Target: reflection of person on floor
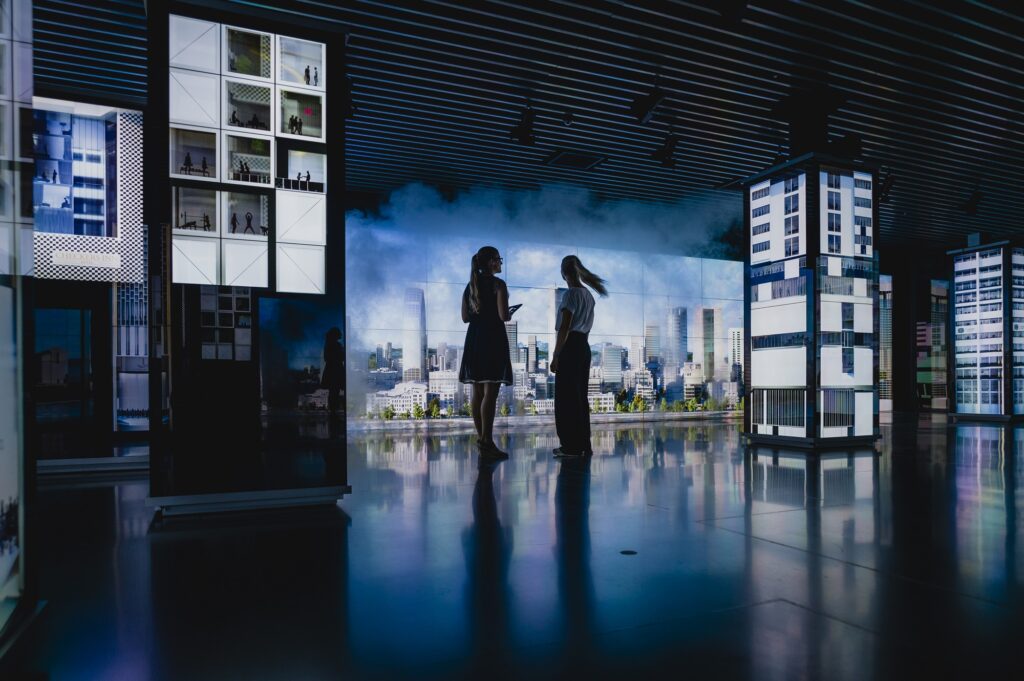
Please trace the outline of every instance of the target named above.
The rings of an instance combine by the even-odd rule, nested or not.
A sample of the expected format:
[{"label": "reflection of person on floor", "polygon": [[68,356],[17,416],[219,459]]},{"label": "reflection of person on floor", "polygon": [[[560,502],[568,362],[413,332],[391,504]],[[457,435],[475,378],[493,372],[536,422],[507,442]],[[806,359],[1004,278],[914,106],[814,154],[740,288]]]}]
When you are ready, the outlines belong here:
[{"label": "reflection of person on floor", "polygon": [[508,625],[512,600],[508,578],[513,545],[511,529],[502,527],[496,503],[493,476],[495,469],[501,464],[491,459],[481,458],[478,463],[478,476],[473,490],[472,503],[472,525],[463,531],[463,546],[466,569],[466,601],[468,613],[467,622],[472,653],[468,678],[483,679],[509,678],[506,670],[509,646]]},{"label": "reflection of person on floor", "polygon": [[237,230],[239,224],[239,220],[237,214],[238,213],[233,212],[230,222],[231,228],[231,233],[235,233]]},{"label": "reflection of person on floor", "polygon": [[245,215],[246,225],[243,233],[249,233],[256,234],[252,224],[253,218],[253,214],[247,211]]},{"label": "reflection of person on floor", "polygon": [[588,336],[593,325],[595,299],[584,283],[603,296],[607,296],[604,280],[586,269],[575,255],[564,257],[561,264],[561,273],[568,286],[556,314],[556,346],[552,355],[550,370],[556,374],[555,399],[555,413],[556,429],[561,446],[554,452],[556,456],[581,456],[591,454],[588,387],[591,361],[591,352]]},{"label": "reflection of person on floor", "polygon": [[503,458],[508,456],[498,448],[493,439],[493,424],[500,385],[512,385],[513,374],[510,360],[508,339],[504,323],[509,320],[508,291],[505,282],[494,275],[502,271],[502,259],[497,249],[490,246],[484,246],[471,259],[471,278],[463,293],[461,312],[462,319],[468,326],[459,377],[460,382],[473,384],[471,404],[474,423],[478,436],[477,442],[482,455]]},{"label": "reflection of person on floor", "polygon": [[344,384],[344,351],[340,342],[342,335],[339,327],[331,327],[326,334],[322,357],[320,386],[328,391],[328,410],[332,415],[337,413],[340,407],[340,392]]},{"label": "reflection of person on floor", "polygon": [[308,64],[305,68],[304,73],[304,81],[306,85],[309,85],[311,80],[310,70],[310,66]]},{"label": "reflection of person on floor", "polygon": [[588,666],[593,644],[591,630],[593,625],[595,597],[592,578],[589,521],[589,504],[591,475],[589,458],[563,460],[557,476],[555,494],[555,558],[557,566],[559,599],[563,610],[564,636],[562,644],[566,677],[571,677],[575,671]]}]

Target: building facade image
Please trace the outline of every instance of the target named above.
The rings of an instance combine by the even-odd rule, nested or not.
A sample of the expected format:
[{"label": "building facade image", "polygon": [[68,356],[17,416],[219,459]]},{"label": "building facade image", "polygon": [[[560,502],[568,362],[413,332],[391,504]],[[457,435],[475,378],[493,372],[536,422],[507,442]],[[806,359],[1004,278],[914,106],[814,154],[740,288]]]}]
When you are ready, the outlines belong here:
[{"label": "building facade image", "polygon": [[981,418],[1006,419],[1024,414],[1024,249],[1007,240],[982,244],[979,235],[971,235],[967,248],[948,251],[952,261],[952,310],[949,335],[953,340],[953,350],[949,355],[949,373],[953,381],[951,412],[959,418]]},{"label": "building facade image", "polygon": [[873,172],[852,161],[810,152],[745,180],[748,259],[744,336],[747,340],[745,430],[751,440],[786,442],[801,446],[838,445],[875,439],[878,434],[878,273],[873,226],[876,221]]}]

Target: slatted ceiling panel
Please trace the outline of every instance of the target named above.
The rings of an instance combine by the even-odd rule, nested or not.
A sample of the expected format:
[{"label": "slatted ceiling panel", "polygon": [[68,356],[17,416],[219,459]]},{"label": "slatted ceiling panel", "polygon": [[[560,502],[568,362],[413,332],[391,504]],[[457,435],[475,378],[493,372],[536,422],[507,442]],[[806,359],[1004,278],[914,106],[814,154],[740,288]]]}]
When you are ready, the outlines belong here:
[{"label": "slatted ceiling panel", "polygon": [[[847,100],[831,118],[830,138],[852,133],[861,136],[865,156],[894,171],[891,200],[880,207],[881,237],[885,244],[960,243],[965,232],[979,230],[1006,235],[1022,231],[1024,171],[1024,17],[1021,9],[963,2],[950,11],[944,4],[919,1],[751,2],[694,2],[626,3],[609,0],[369,2],[204,0],[240,12],[278,12],[281,20],[349,33],[348,62],[358,114],[346,123],[346,186],[356,192],[387,192],[412,182],[440,183],[450,190],[485,185],[527,189],[554,182],[587,187],[603,197],[662,202],[686,199],[699,206],[721,203],[741,212],[740,194],[713,188],[771,165],[786,140],[786,126],[769,116],[773,104],[794,90],[827,84]],[[113,95],[145,93],[144,13],[142,0],[105,1],[95,4],[42,0],[36,2],[37,83],[87,82]],[[628,112],[633,98],[653,87],[656,72],[667,96],[648,125],[640,125]],[[557,147],[608,156],[592,170],[557,169],[542,163]],[[537,114],[534,146],[523,146],[508,139],[528,96]],[[665,168],[650,157],[671,130],[679,138],[675,168]],[[961,208],[977,186],[985,194],[975,217]],[[560,123],[566,110],[575,116],[571,126]]]},{"label": "slatted ceiling panel", "polygon": [[145,100],[147,93],[146,17],[143,2],[136,0],[91,0],[87,2],[64,0],[33,0],[34,71],[36,90],[43,92],[77,91],[96,92],[107,98],[118,97],[137,105]]}]

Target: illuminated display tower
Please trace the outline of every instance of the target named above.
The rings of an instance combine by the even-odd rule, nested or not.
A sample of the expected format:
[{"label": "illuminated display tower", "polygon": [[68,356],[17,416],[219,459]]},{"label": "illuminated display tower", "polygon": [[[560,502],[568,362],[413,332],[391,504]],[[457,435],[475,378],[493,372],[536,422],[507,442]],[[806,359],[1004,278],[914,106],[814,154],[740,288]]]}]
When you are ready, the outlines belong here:
[{"label": "illuminated display tower", "polygon": [[952,258],[953,312],[950,316],[950,335],[954,341],[949,370],[953,382],[952,411],[960,417],[1004,419],[1024,414],[1024,249],[1005,240],[983,245],[977,236],[972,236],[967,248],[949,251]]},{"label": "illuminated display tower", "polygon": [[807,447],[838,446],[871,442],[878,436],[879,325],[877,247],[874,236],[877,214],[874,197],[875,171],[859,162],[825,154],[807,153],[744,180],[747,254],[745,309],[745,430],[750,440]]}]

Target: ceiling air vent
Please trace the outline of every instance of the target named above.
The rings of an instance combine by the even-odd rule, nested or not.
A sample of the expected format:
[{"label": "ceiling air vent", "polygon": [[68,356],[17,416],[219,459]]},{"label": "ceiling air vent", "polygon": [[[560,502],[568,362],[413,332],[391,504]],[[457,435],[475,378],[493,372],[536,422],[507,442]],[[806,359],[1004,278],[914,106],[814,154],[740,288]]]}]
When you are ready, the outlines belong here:
[{"label": "ceiling air vent", "polygon": [[553,152],[544,162],[549,166],[576,170],[585,170],[592,169],[604,161],[607,157],[603,155],[587,152],[558,149]]}]

